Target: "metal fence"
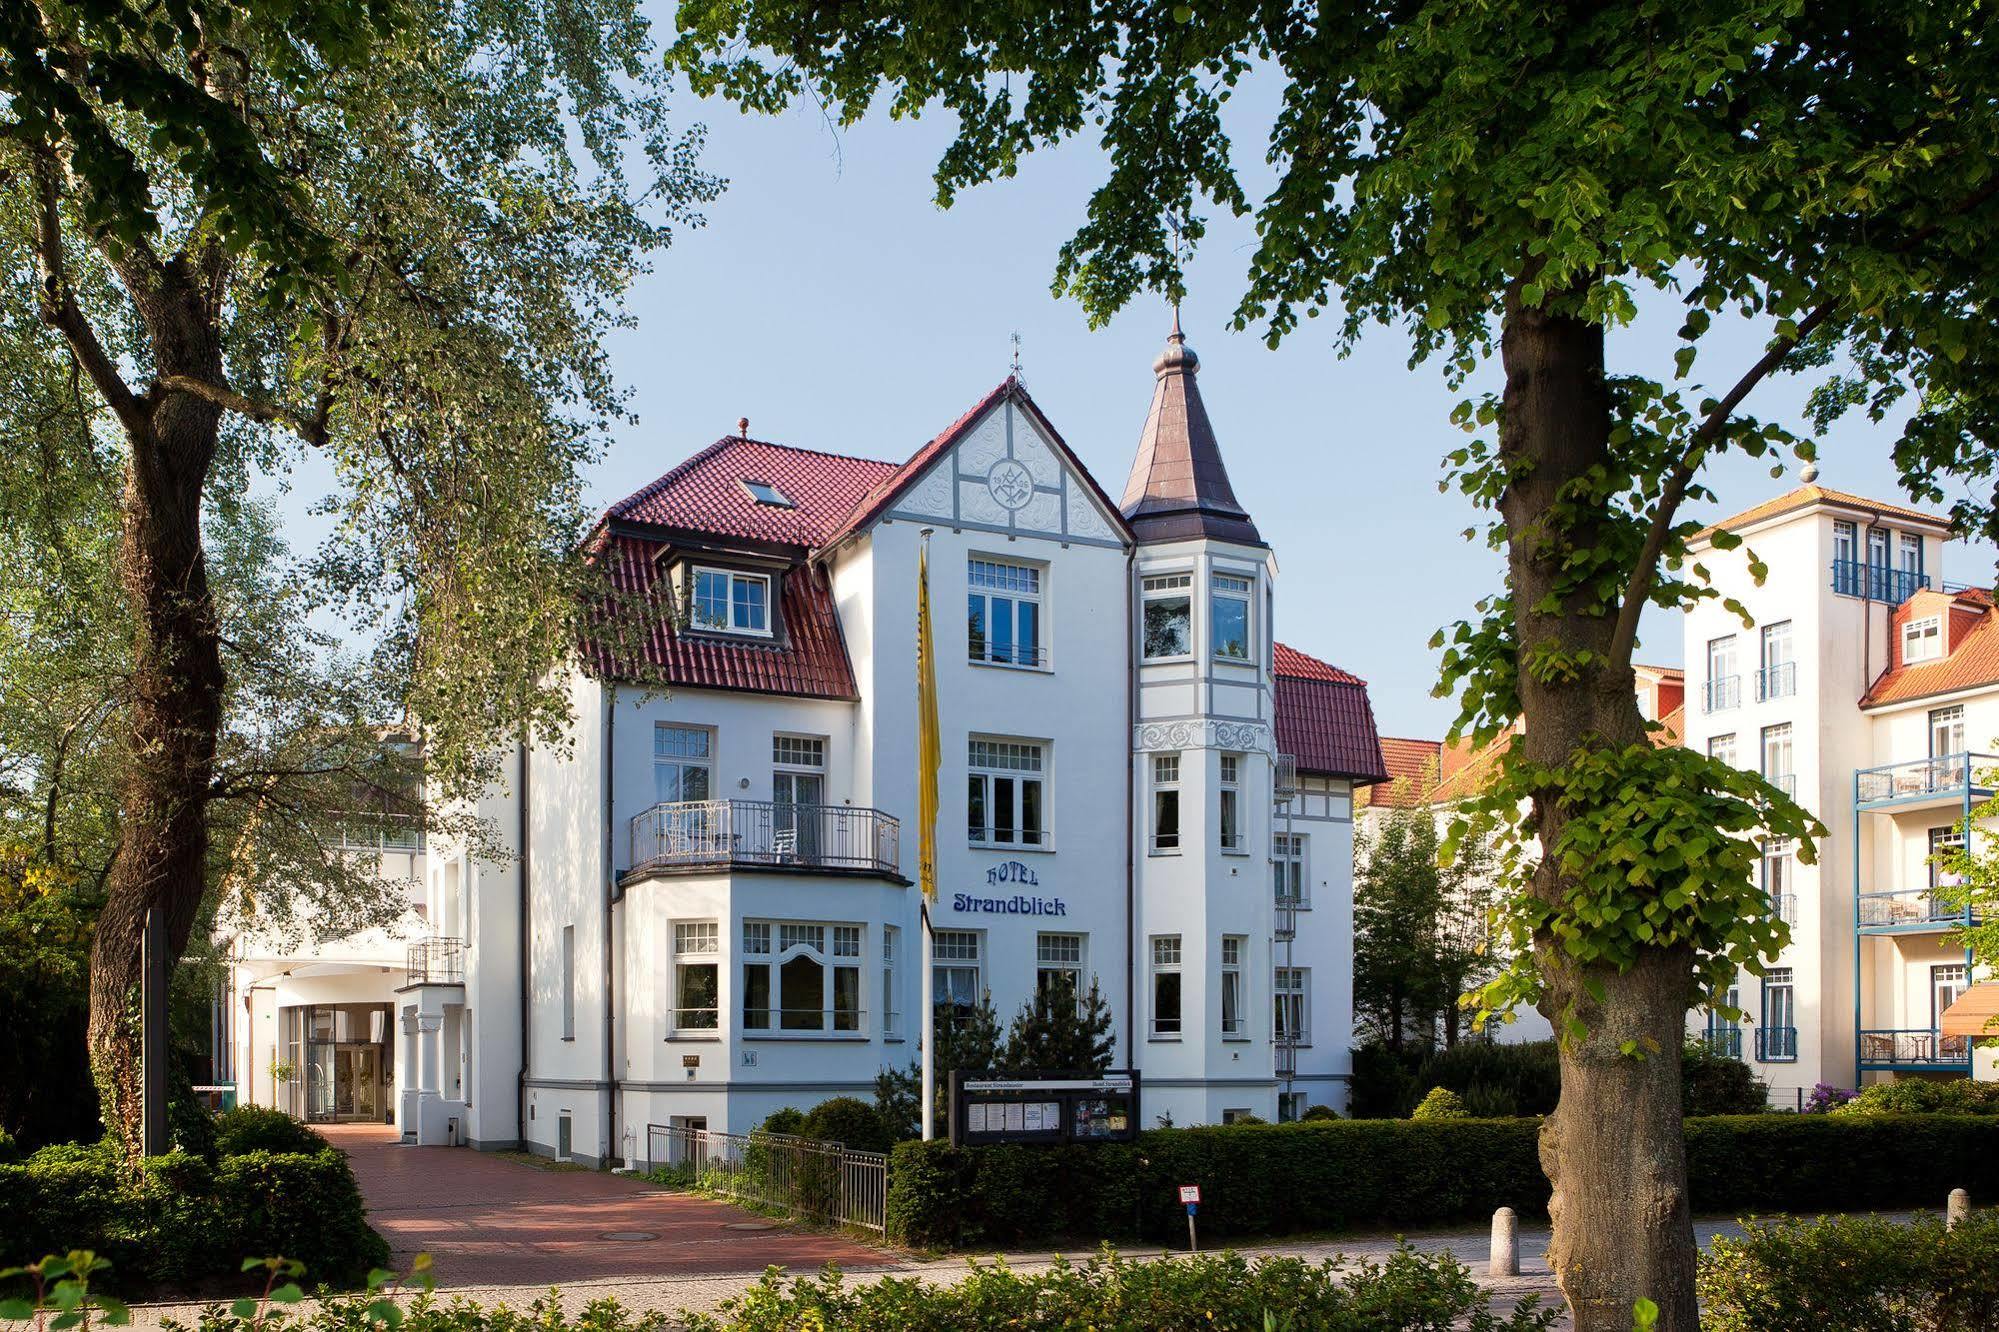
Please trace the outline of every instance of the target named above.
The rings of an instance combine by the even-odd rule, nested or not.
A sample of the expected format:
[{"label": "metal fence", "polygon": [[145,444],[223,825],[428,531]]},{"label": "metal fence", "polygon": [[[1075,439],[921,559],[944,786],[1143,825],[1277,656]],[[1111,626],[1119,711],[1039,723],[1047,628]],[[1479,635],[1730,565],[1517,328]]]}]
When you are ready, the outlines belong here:
[{"label": "metal fence", "polygon": [[647,1125],[647,1157],[650,1168],[682,1171],[693,1185],[762,1208],[784,1211],[787,1215],[884,1234],[889,1160],[885,1154],[847,1149],[842,1144],[773,1133],[734,1134],[683,1125]]}]

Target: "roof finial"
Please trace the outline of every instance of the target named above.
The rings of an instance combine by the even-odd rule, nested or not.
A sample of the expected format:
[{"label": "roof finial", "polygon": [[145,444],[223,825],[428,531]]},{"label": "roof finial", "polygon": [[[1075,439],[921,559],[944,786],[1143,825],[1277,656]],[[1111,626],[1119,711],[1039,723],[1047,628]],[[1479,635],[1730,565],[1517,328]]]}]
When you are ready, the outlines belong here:
[{"label": "roof finial", "polygon": [[740,438],[748,439],[749,435],[749,421],[747,416],[739,417],[738,426],[738,434]]},{"label": "roof finial", "polygon": [[1022,337],[1016,329],[1010,336],[1011,349],[1010,374],[1015,380],[1019,380],[1021,376],[1021,359]]},{"label": "roof finial", "polygon": [[1820,471],[1817,460],[1814,458],[1807,461],[1800,474],[1800,480],[1807,485],[1813,484],[1817,481]]}]

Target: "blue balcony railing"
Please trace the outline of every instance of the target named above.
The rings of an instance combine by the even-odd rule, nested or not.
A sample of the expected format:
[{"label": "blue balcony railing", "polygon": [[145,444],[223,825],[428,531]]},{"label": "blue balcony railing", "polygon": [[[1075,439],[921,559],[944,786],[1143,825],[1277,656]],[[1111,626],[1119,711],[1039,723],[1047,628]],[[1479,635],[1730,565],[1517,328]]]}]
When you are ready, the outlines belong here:
[{"label": "blue balcony railing", "polygon": [[1905,601],[1917,591],[1929,588],[1930,581],[1926,574],[1850,559],[1834,561],[1831,566],[1833,591],[1839,595],[1862,597],[1895,605]]},{"label": "blue balcony railing", "polygon": [[1756,673],[1756,698],[1761,701],[1793,696],[1796,691],[1796,662],[1782,662],[1765,667]]},{"label": "blue balcony railing", "polygon": [[1756,1060],[1763,1062],[1794,1062],[1797,1058],[1797,1028],[1790,1026],[1758,1027],[1755,1032],[1755,1044]]},{"label": "blue balcony railing", "polygon": [[1864,1069],[1927,1069],[1968,1071],[1970,1067],[1969,1037],[1942,1034],[1937,1028],[1915,1029],[1863,1029],[1859,1032],[1860,1048],[1860,1066]]},{"label": "blue balcony railing", "polygon": [[1741,679],[1737,674],[1709,679],[1704,688],[1704,711],[1711,713],[1731,709],[1741,705]]},{"label": "blue balcony railing", "polygon": [[1695,1038],[1712,1053],[1720,1056],[1737,1059],[1741,1059],[1743,1046],[1742,1031],[1739,1027],[1707,1027]]},{"label": "blue balcony railing", "polygon": [[1964,796],[1969,786],[1971,793],[1984,793],[1992,788],[1995,769],[1999,769],[1999,757],[1981,753],[1959,753],[1878,766],[1856,771],[1855,799],[1860,805],[1922,799],[1938,796]]}]

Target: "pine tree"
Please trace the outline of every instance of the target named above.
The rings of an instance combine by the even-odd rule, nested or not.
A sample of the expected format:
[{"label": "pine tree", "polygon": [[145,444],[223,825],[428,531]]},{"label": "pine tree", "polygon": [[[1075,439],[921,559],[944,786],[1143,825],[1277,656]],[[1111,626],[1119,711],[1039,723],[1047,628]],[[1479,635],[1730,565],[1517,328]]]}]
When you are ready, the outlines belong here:
[{"label": "pine tree", "polygon": [[1094,977],[1088,993],[1079,997],[1069,980],[1059,977],[1023,1005],[1011,1023],[1001,1064],[1013,1073],[1100,1073],[1108,1069],[1115,1049],[1112,1014]]}]

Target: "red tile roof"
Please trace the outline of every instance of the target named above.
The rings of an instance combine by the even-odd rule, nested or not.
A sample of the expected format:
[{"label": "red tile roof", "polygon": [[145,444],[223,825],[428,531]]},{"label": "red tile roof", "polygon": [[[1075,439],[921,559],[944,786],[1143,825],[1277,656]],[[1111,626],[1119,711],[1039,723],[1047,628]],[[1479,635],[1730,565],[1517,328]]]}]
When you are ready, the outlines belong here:
[{"label": "red tile roof", "polygon": [[1388,779],[1364,680],[1329,664],[1278,643],[1275,656],[1275,730],[1279,751],[1295,756],[1299,772],[1346,777],[1364,785]]},{"label": "red tile roof", "polygon": [[1815,504],[1824,504],[1865,515],[1872,513],[1943,529],[1950,527],[1948,518],[1900,505],[1874,500],[1814,484],[1806,484],[1702,529],[1690,539],[1697,541],[1708,537],[1718,530],[1735,530]]},{"label": "red tile roof", "polygon": [[[1999,683],[1999,624],[1995,622],[1993,589],[1968,589],[1959,593],[1920,592],[1896,610],[1891,623],[1890,637],[1894,663],[1878,677],[1861,702],[1862,707],[1880,706]],[[1901,663],[1901,627],[1914,615],[1949,615],[1950,652],[1938,659],[1907,665]]]},{"label": "red tile roof", "polygon": [[1382,736],[1380,743],[1387,780],[1358,794],[1362,806],[1411,807],[1427,803],[1428,795],[1438,780],[1443,748],[1439,741]]},{"label": "red tile roof", "polygon": [[[637,492],[609,507],[607,519],[806,547],[819,546],[866,493],[899,470],[895,463],[813,451],[730,435],[702,450]],[[794,506],[787,509],[758,503],[745,488],[743,481],[763,481],[776,487]]]},{"label": "red tile roof", "polygon": [[646,621],[654,626],[641,646],[644,667],[615,658],[612,645],[597,640],[585,645],[585,656],[593,674],[606,678],[672,685],[843,700],[859,696],[831,595],[820,574],[811,564],[796,564],[781,575],[777,611],[779,637],[767,641],[685,631],[660,612],[659,557],[669,546],[643,536],[618,531],[601,537],[597,554],[606,562],[616,598],[640,603],[651,609]]}]

